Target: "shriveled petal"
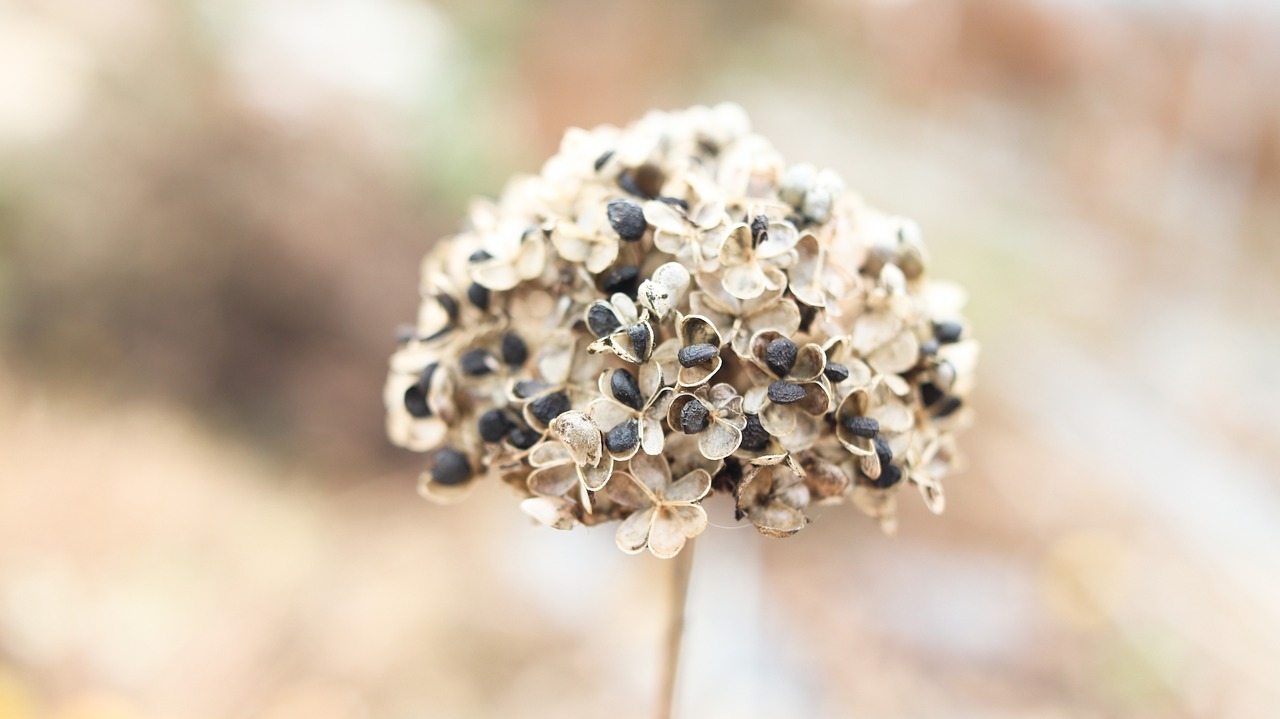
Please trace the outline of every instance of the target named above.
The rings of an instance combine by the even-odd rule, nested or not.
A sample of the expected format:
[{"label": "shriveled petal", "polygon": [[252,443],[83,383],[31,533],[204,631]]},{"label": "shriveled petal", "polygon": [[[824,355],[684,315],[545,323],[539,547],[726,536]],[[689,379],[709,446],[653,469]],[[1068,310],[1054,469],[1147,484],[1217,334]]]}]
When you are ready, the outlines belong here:
[{"label": "shriveled petal", "polygon": [[654,232],[654,244],[657,249],[667,254],[679,256],[687,246],[683,233],[667,231],[660,229]]},{"label": "shriveled petal", "polygon": [[606,453],[602,457],[598,465],[576,465],[578,477],[585,488],[594,491],[598,491],[608,483],[613,473],[614,463],[613,457]]},{"label": "shriveled petal", "polygon": [[661,419],[647,415],[640,420],[641,448],[646,454],[657,455],[662,453],[665,445],[665,432]]},{"label": "shriveled petal", "polygon": [[787,435],[794,431],[796,424],[796,412],[791,406],[781,405],[770,402],[766,402],[759,416],[762,427],[773,436],[778,437]]},{"label": "shriveled petal", "polygon": [[757,386],[751,388],[744,397],[743,406],[743,411],[752,414],[759,414],[764,406],[767,396],[767,386]]},{"label": "shriveled petal", "polygon": [[[707,393],[707,399],[712,406],[721,409],[725,408],[736,400],[740,399],[736,389],[731,384],[725,383],[719,383],[710,387]],[[736,409],[740,409],[740,404]]]},{"label": "shriveled petal", "polygon": [[770,502],[762,506],[753,507],[748,513],[749,519],[761,534],[776,538],[784,538],[792,535],[804,527],[806,520],[802,511],[778,502]]},{"label": "shriveled petal", "polygon": [[767,259],[777,258],[796,246],[799,235],[794,225],[786,221],[774,221],[769,223],[767,238],[756,247],[756,252],[759,257]]},{"label": "shriveled petal", "polygon": [[823,373],[826,367],[826,356],[819,345],[812,343],[808,343],[799,347],[794,365],[788,377],[795,382],[809,382],[817,380]]},{"label": "shriveled petal", "polygon": [[797,409],[812,416],[819,416],[826,413],[830,409],[831,399],[830,394],[826,386],[818,382],[812,382],[799,385],[806,391],[803,399],[793,405]]},{"label": "shriveled petal", "polygon": [[617,546],[623,551],[630,554],[638,553],[644,549],[649,539],[651,525],[657,512],[655,507],[648,507],[637,511],[626,518],[619,526],[615,537]]},{"label": "shriveled petal", "polygon": [[654,200],[646,202],[643,206],[643,212],[646,222],[661,231],[673,235],[682,236],[688,229],[688,221],[672,206],[664,202]]},{"label": "shriveled petal", "polygon": [[637,412],[609,397],[601,397],[591,401],[586,410],[586,414],[601,431],[606,432],[618,425],[635,417]]},{"label": "shriveled petal", "polygon": [[[769,283],[764,271],[757,262],[752,260],[733,265],[725,265],[721,279],[722,283],[727,292],[740,299],[749,299],[757,297],[764,293]],[[722,257],[724,253],[722,248]]]},{"label": "shriveled petal", "polygon": [[518,276],[525,280],[534,278],[540,275],[545,267],[546,251],[546,245],[540,233],[532,232],[525,235],[514,263]]},{"label": "shriveled petal", "polygon": [[745,319],[744,324],[745,334],[740,333],[734,337],[734,349],[741,356],[746,356],[749,349],[748,344],[751,335],[755,332],[767,329],[773,329],[784,335],[790,336],[796,333],[800,326],[801,314],[798,306],[792,299],[780,299],[769,307],[763,308]]},{"label": "shriveled petal", "polygon": [[679,333],[685,347],[696,344],[710,344],[718,348],[723,342],[717,327],[707,317],[695,314],[685,316],[681,321]]},{"label": "shriveled petal", "polygon": [[683,476],[669,487],[662,498],[662,500],[669,503],[684,502],[696,502],[708,494],[711,488],[712,477],[705,469],[694,469]]},{"label": "shriveled petal", "polygon": [[575,355],[576,341],[568,332],[558,332],[549,338],[537,357],[536,364],[539,374],[544,381],[552,385],[559,385],[568,379]]},{"label": "shriveled petal", "polygon": [[704,364],[680,368],[677,378],[678,385],[683,388],[694,388],[702,385],[710,379],[721,368],[723,361],[719,355]]},{"label": "shriveled petal", "polygon": [[913,475],[911,479],[916,484],[927,507],[933,514],[941,514],[945,509],[945,496],[942,485],[935,480],[923,475]]},{"label": "shriveled petal", "polygon": [[533,447],[528,457],[530,465],[536,468],[548,467],[572,462],[572,457],[567,447],[558,441],[551,440],[542,442]]},{"label": "shriveled petal", "polygon": [[914,425],[914,418],[909,408],[898,397],[890,395],[886,396],[882,394],[883,401],[870,409],[868,416],[874,417],[879,423],[882,432],[900,433],[909,431]]},{"label": "shriveled petal", "polygon": [[638,508],[646,507],[655,503],[655,499],[647,488],[642,485],[633,475],[620,471],[605,487],[605,494],[614,501],[624,506]]},{"label": "shriveled petal", "polygon": [[600,461],[602,453],[602,440],[599,428],[589,417],[580,412],[572,410],[561,414],[552,421],[549,428],[552,433],[561,440],[568,449],[575,463],[582,465],[595,465]]},{"label": "shriveled petal", "polygon": [[671,472],[669,464],[664,456],[641,453],[631,458],[629,467],[631,474],[655,495],[659,497],[663,495],[671,481]]},{"label": "shriveled petal", "polygon": [[578,506],[574,501],[560,497],[533,497],[522,500],[520,507],[523,512],[544,525],[563,530],[572,529],[577,523],[576,511]]},{"label": "shriveled petal", "polygon": [[510,263],[495,259],[473,265],[471,269],[471,274],[473,281],[491,290],[498,291],[512,290],[520,281],[521,277],[516,267]]},{"label": "shriveled petal", "polygon": [[708,230],[716,226],[725,218],[725,201],[719,197],[699,203],[694,209],[694,213],[690,220],[702,230]]},{"label": "shriveled petal", "polygon": [[689,539],[696,537],[706,529],[708,522],[707,515],[701,506],[694,505],[659,506],[649,532],[648,545],[652,554],[659,558],[670,558],[679,553]]},{"label": "shriveled petal", "polygon": [[903,328],[902,319],[889,312],[878,311],[864,314],[855,322],[851,340],[853,348],[861,355],[866,356],[879,347],[893,339]]},{"label": "shriveled petal", "polygon": [[753,263],[755,259],[755,250],[752,243],[751,231],[748,225],[740,223],[733,226],[721,245],[719,253],[719,259],[722,264],[729,268],[746,263]]},{"label": "shriveled petal", "polygon": [[619,242],[610,237],[600,239],[590,244],[585,262],[586,269],[593,274],[601,273],[613,264],[619,253]]},{"label": "shriveled petal", "polygon": [[538,495],[552,497],[564,496],[569,490],[578,484],[579,479],[575,466],[569,463],[536,468],[529,476],[527,480],[527,485],[530,491]]},{"label": "shriveled petal", "polygon": [[576,263],[582,263],[591,255],[593,243],[579,234],[576,226],[570,225],[565,229],[558,228],[552,234],[552,242],[558,254],[565,260]]},{"label": "shriveled petal", "polygon": [[819,418],[801,412],[795,413],[796,425],[792,432],[778,439],[783,449],[793,453],[797,453],[810,449],[821,436],[823,425]]},{"label": "shriveled petal", "polygon": [[709,459],[722,459],[729,456],[738,449],[741,442],[741,431],[736,427],[721,419],[714,419],[705,430],[699,434],[699,448],[703,455]]},{"label": "shriveled petal", "polygon": [[907,371],[915,365],[919,357],[919,343],[915,335],[908,331],[904,331],[872,352],[867,358],[868,362],[882,373],[893,374]]}]

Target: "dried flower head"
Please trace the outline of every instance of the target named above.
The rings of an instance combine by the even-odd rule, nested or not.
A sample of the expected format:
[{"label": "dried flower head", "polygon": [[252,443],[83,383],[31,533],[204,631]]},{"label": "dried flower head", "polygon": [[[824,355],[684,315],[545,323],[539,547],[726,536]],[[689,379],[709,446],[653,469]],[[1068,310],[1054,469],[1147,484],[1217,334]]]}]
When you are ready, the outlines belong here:
[{"label": "dried flower head", "polygon": [[804,527],[813,504],[851,503],[893,532],[899,488],[914,484],[931,511],[943,511],[943,478],[957,462],[954,434],[967,423],[977,347],[963,318],[964,291],[926,277],[927,257],[915,223],[868,208],[833,172],[805,164],[787,166],[764,138],[752,133],[741,107],[729,104],[648,115],[627,128],[573,129],[538,175],[513,179],[497,202],[476,201],[463,231],[437,244],[423,262],[418,323],[393,354],[384,393],[389,437],[399,446],[428,454],[419,491],[435,501],[457,501],[485,476],[497,476],[521,493],[524,513],[556,529],[618,520],[617,541],[622,550],[671,557],[708,525],[703,499],[724,492],[736,505],[736,515],[769,536],[787,537]]}]

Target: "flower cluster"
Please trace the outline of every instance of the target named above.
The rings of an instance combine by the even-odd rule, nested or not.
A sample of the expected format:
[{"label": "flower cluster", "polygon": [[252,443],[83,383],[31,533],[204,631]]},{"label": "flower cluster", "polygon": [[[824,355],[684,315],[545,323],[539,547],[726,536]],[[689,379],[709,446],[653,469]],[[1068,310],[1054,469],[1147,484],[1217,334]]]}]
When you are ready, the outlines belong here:
[{"label": "flower cluster", "polygon": [[648,115],[626,128],[572,129],[538,175],[511,180],[498,202],[475,201],[463,231],[437,244],[422,263],[419,318],[392,356],[384,394],[389,437],[399,446],[427,453],[419,491],[433,500],[460,500],[486,475],[515,487],[525,513],[554,528],[618,521],[617,542],[622,550],[671,557],[709,524],[702,501],[715,492],[731,495],[738,516],[768,536],[787,537],[804,527],[811,504],[850,502],[893,531],[897,491],[914,484],[932,511],[943,510],[942,476],[956,463],[954,432],[966,422],[977,346],[960,314],[964,291],[926,278],[926,252],[915,223],[866,206],[834,173],[805,164],[787,165],[764,138],[752,133],[741,108],[730,104]]}]

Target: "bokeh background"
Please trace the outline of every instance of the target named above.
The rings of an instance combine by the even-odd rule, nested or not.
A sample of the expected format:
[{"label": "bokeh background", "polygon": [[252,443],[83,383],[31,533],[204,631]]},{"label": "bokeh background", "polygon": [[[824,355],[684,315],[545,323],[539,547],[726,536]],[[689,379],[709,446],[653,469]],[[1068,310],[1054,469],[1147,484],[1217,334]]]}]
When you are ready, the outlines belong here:
[{"label": "bokeh background", "polygon": [[[874,204],[920,221],[938,273],[970,286],[972,320],[985,346],[966,470],[949,481],[948,514],[933,519],[907,494],[900,537],[889,540],[849,507],[817,511],[814,525],[786,542],[715,526],[698,543],[680,707],[683,717],[1275,717],[1280,701],[1280,7],[1268,0],[746,0],[633,2],[452,0],[3,0],[0,4],[0,719],[643,717],[652,712],[667,565],[615,551],[610,528],[559,533],[530,525],[503,488],[490,485],[459,508],[434,508],[414,495],[418,457],[390,448],[382,435],[380,390],[396,324],[414,317],[417,259],[461,218],[469,195],[497,192],[507,174],[537,169],[567,126],[625,122],[648,109],[737,100],[788,159],[833,167]],[[733,526],[731,507],[712,504],[712,522]]]}]

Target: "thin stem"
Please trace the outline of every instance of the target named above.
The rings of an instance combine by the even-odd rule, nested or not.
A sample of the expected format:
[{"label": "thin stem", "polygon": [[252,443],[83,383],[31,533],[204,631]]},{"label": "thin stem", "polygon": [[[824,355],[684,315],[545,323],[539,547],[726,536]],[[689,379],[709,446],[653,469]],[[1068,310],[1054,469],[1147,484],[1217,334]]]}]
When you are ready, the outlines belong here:
[{"label": "thin stem", "polygon": [[685,621],[685,607],[693,560],[695,542],[691,539],[677,556],[670,560],[671,580],[666,639],[664,646],[664,657],[658,708],[658,719],[671,719],[674,711],[675,694]]}]

